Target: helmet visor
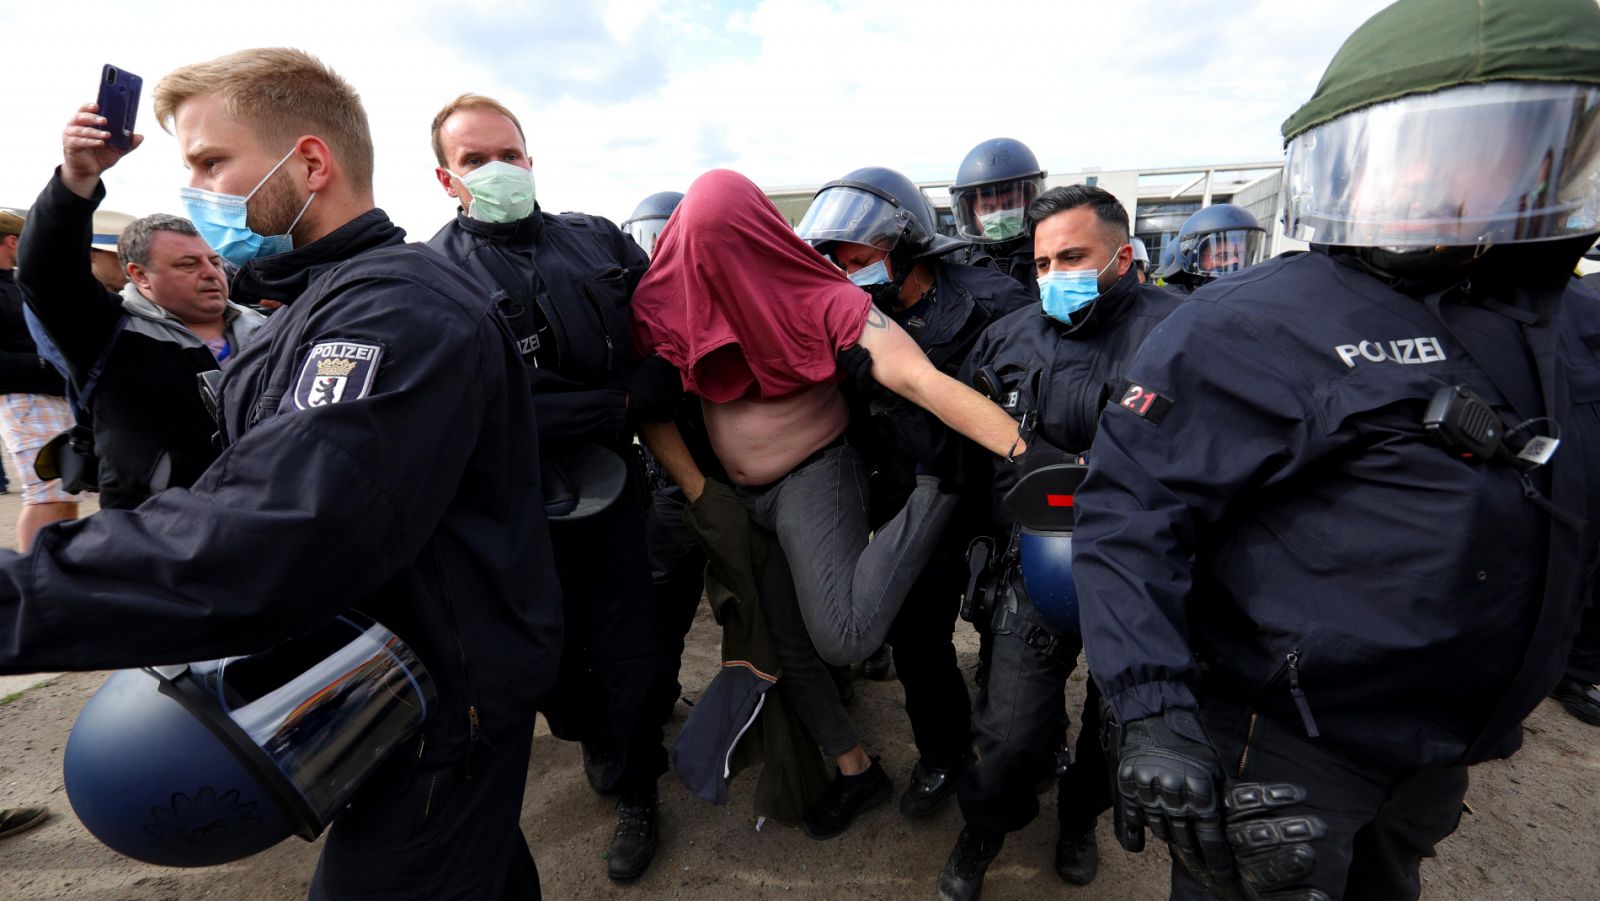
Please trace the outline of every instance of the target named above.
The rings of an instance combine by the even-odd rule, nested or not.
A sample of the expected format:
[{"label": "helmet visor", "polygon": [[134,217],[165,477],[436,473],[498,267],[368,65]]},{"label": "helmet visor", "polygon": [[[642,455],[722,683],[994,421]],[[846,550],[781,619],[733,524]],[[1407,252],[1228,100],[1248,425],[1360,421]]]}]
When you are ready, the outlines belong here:
[{"label": "helmet visor", "polygon": [[1031,177],[997,182],[962,188],[951,188],[952,213],[955,217],[960,237],[972,242],[990,244],[1004,242],[1020,236],[1025,230],[1025,213],[1028,206],[1040,194],[1043,178]]},{"label": "helmet visor", "polygon": [[649,218],[632,220],[624,224],[624,230],[649,256],[653,256],[654,248],[667,222],[666,218],[653,217]]},{"label": "helmet visor", "polygon": [[1262,230],[1240,228],[1201,233],[1185,237],[1181,243],[1180,252],[1187,264],[1184,268],[1195,275],[1214,277],[1242,270],[1261,261],[1265,243],[1265,234]]},{"label": "helmet visor", "polygon": [[432,708],[436,693],[429,675],[409,647],[385,627],[352,616],[341,616],[311,633],[255,655],[191,664],[187,670],[194,682],[212,694],[213,702],[260,750],[301,799],[300,811],[314,835],[332,821],[364,778],[389,752],[419,729]]},{"label": "helmet visor", "polygon": [[1495,81],[1402,98],[1353,112],[1303,133],[1289,143],[1287,159],[1286,223],[1289,236],[1315,244],[1400,248],[1497,244],[1556,239],[1600,230],[1600,86]]},{"label": "helmet visor", "polygon": [[824,189],[816,195],[796,230],[800,237],[822,249],[833,242],[845,242],[872,246],[887,251],[894,249],[906,227],[911,214],[885,199],[868,191],[848,186],[835,186]]}]

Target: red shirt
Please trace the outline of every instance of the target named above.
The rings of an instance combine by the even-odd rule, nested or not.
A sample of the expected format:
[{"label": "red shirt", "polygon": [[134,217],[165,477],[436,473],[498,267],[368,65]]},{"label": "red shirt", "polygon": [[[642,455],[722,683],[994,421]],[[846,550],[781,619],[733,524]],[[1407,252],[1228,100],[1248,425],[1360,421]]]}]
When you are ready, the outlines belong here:
[{"label": "red shirt", "polygon": [[841,270],[802,240],[755,184],[732,170],[711,170],[694,182],[661,233],[651,265],[632,297],[634,349],[643,356],[655,351],[679,369],[685,390],[718,404],[746,397],[772,399],[838,380],[837,352],[858,342],[871,304],[869,295],[849,282]]}]

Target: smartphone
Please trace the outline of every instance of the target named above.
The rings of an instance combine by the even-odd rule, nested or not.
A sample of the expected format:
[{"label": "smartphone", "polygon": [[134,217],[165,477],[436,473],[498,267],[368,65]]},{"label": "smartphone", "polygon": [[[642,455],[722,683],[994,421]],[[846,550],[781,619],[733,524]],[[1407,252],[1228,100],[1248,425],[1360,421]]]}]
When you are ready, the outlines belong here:
[{"label": "smartphone", "polygon": [[132,73],[108,64],[103,66],[97,101],[100,115],[107,120],[105,129],[111,133],[106,143],[124,150],[131,149],[143,79]]}]

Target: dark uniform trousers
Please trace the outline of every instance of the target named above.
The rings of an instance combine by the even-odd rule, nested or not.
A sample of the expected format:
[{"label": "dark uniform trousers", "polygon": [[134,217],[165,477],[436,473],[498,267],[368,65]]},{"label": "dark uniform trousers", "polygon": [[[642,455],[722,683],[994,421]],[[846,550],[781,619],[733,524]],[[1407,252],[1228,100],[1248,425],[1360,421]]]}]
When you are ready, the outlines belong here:
[{"label": "dark uniform trousers", "polygon": [[[1283,809],[1282,816],[1302,812],[1320,817],[1327,824],[1328,835],[1315,843],[1317,869],[1301,886],[1321,889],[1330,897],[1382,901],[1419,898],[1419,861],[1434,854],[1435,845],[1457,829],[1469,780],[1466,766],[1417,768],[1380,766],[1306,735],[1302,727],[1220,699],[1205,701],[1200,718],[1230,780],[1301,785],[1308,794],[1305,804]],[[1213,897],[1177,866],[1173,866],[1171,898],[1180,901]]]},{"label": "dark uniform trousers", "polygon": [[[963,775],[957,793],[966,822],[995,832],[1017,832],[1038,816],[1039,804],[1035,790],[1039,773],[1054,769],[1057,749],[1064,745],[1065,688],[1082,647],[1079,636],[1058,636],[1056,653],[1046,653],[1040,632],[1031,633],[1003,626],[995,631],[993,657],[988,682],[980,693],[971,723],[977,760]],[[1063,829],[1075,832],[1087,830],[1110,805],[1109,775],[1099,745],[1099,694],[1091,687],[1076,745],[1075,760],[1058,782],[1058,821]],[[1025,593],[1011,588],[1020,618],[1038,621]]]},{"label": "dark uniform trousers", "polygon": [[663,672],[662,688],[656,700],[658,721],[663,724],[670,720],[675,702],[683,690],[678,678],[686,637],[692,626],[704,589],[705,554],[698,541],[683,520],[684,503],[680,490],[656,484],[652,488],[649,506],[646,511],[646,536],[654,606],[658,620]]},{"label": "dark uniform trousers", "polygon": [[659,713],[663,662],[649,576],[645,515],[631,486],[608,510],[584,520],[551,523],[551,536],[569,626],[562,656],[551,729],[560,737],[601,744],[614,755],[614,765],[608,768],[605,790],[620,793],[651,792],[668,766]]},{"label": "dark uniform trousers", "polygon": [[[398,752],[360,789],[329,832],[309,893],[310,901],[365,898],[496,899],[535,901],[541,897],[538,870],[520,829],[504,829],[505,823],[520,820],[534,725],[531,716],[527,724],[492,745],[481,743],[466,761],[438,767],[423,766],[414,755]],[[430,866],[423,872],[416,867],[415,856],[426,853]],[[429,884],[418,885],[419,872],[432,873]]]},{"label": "dark uniform trousers", "polygon": [[940,544],[914,584],[888,634],[898,677],[905,691],[905,704],[920,758],[926,766],[943,769],[960,767],[971,755],[971,705],[953,645],[954,628],[967,575],[963,559],[969,532],[956,521],[946,528]]}]

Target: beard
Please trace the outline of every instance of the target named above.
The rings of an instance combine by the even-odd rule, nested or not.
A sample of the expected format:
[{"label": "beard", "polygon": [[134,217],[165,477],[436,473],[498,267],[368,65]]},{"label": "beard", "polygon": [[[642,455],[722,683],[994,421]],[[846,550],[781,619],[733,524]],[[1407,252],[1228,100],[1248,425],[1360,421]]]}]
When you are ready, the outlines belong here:
[{"label": "beard", "polygon": [[248,204],[247,226],[260,235],[269,236],[287,233],[306,202],[306,198],[298,196],[291,180],[282,177],[284,170],[280,170],[259,188]]}]

